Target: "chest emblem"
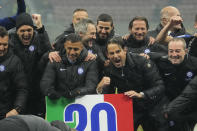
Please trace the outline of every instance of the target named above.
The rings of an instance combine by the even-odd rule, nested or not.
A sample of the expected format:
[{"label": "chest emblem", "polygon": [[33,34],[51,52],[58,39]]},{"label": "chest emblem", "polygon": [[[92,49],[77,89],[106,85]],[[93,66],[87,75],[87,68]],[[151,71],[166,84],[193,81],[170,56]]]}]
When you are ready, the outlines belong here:
[{"label": "chest emblem", "polygon": [[190,78],[194,75],[193,74],[192,72],[187,72],[187,77]]},{"label": "chest emblem", "polygon": [[93,52],[91,49],[87,51],[90,53],[94,53]]},{"label": "chest emblem", "polygon": [[150,53],[150,49],[145,49],[144,52],[146,54]]},{"label": "chest emblem", "polygon": [[5,70],[5,66],[4,65],[0,65],[0,72],[6,71]]},{"label": "chest emblem", "polygon": [[78,73],[79,75],[83,74],[84,71],[83,68],[79,67],[78,69]]},{"label": "chest emblem", "polygon": [[29,45],[29,51],[33,52],[35,50],[35,46],[31,45],[30,47]]}]

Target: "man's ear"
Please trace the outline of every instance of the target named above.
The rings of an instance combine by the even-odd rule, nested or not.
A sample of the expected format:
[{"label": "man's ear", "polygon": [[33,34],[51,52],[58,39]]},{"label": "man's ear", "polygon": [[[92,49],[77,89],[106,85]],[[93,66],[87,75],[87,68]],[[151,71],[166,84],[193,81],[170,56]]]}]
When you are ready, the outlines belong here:
[{"label": "man's ear", "polygon": [[185,49],[185,53],[187,54],[188,53],[188,49]]},{"label": "man's ear", "polygon": [[106,50],[105,53],[107,57],[108,59],[109,57],[108,52]]},{"label": "man's ear", "polygon": [[194,28],[197,29],[197,20],[194,24]]},{"label": "man's ear", "polygon": [[66,49],[66,42],[64,42],[64,49]]},{"label": "man's ear", "polygon": [[168,22],[168,19],[166,18],[161,18],[161,22],[164,27]]},{"label": "man's ear", "polygon": [[80,32],[79,31],[79,36],[82,38],[84,35],[84,33]]}]

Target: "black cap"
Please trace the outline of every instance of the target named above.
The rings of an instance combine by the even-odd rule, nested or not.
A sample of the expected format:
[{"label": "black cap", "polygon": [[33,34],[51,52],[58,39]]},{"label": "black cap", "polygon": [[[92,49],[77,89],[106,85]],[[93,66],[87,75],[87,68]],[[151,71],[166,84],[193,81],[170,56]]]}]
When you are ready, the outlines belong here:
[{"label": "black cap", "polygon": [[27,13],[22,13],[16,17],[16,30],[17,30],[23,25],[28,25],[32,27],[34,27],[32,17]]}]

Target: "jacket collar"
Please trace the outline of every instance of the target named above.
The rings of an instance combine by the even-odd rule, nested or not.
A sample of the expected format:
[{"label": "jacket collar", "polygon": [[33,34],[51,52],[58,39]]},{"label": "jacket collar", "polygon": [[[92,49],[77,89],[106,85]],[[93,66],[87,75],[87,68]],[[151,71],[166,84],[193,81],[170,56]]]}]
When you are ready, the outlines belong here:
[{"label": "jacket collar", "polygon": [[146,36],[144,40],[140,41],[136,40],[133,35],[130,35],[126,43],[127,46],[133,48],[139,48],[143,46],[147,46],[145,45],[149,46],[148,45],[149,40],[147,36]]},{"label": "jacket collar", "polygon": [[0,56],[0,62],[2,62],[11,56],[13,52],[12,52],[10,48],[8,46],[8,51],[7,52],[4,56]]},{"label": "jacket collar", "polygon": [[[181,24],[182,29],[176,30],[177,31],[173,32],[173,36],[177,36],[186,34],[187,33],[185,28],[183,24]],[[162,27],[161,23],[155,28],[157,29],[155,29],[158,34],[163,28],[163,25]]]}]

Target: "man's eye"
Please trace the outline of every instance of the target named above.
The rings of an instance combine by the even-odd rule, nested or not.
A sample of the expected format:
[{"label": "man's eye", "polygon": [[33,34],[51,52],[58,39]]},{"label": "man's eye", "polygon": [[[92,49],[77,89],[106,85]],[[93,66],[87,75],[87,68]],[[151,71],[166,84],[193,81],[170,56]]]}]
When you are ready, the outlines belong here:
[{"label": "man's eye", "polygon": [[107,27],[105,27],[105,30],[109,30],[109,28]]},{"label": "man's eye", "polygon": [[74,48],[74,51],[78,51],[79,49],[78,48]]},{"label": "man's eye", "polygon": [[70,47],[68,47],[68,50],[72,50],[72,48]]},{"label": "man's eye", "polygon": [[33,30],[31,29],[26,30],[29,32],[30,32]]}]

